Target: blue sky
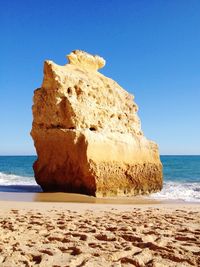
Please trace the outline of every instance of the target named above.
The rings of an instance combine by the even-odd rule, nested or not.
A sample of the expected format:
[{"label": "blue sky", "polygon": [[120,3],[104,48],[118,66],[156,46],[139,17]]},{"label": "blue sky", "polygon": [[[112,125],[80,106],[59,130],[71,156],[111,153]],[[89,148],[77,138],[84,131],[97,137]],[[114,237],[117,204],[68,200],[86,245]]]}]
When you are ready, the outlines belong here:
[{"label": "blue sky", "polygon": [[81,0],[66,0],[20,1],[2,0],[0,14],[1,43],[0,56],[0,155],[25,154],[34,154],[35,150],[29,133],[31,129],[32,117],[31,109],[33,90],[41,86],[43,74],[43,63],[45,59],[50,59],[57,63],[62,65],[66,64],[65,55],[76,49],[80,49],[103,56],[108,62],[101,72],[117,81],[124,88],[135,95],[135,100],[139,107],[139,114],[145,136],[156,141],[159,145],[161,154],[200,154],[200,0],[161,0],[157,1],[141,0]]}]

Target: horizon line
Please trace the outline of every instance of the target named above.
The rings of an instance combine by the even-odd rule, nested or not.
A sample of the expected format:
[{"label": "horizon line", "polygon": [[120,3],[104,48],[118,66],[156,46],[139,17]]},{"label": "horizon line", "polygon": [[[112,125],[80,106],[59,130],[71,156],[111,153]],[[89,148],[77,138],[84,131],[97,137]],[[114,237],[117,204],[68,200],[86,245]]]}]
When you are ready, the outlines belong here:
[{"label": "horizon line", "polygon": [[[10,157],[8,156],[12,157],[10,156],[20,156],[18,157],[23,156],[21,157],[26,156],[28,157],[29,155],[30,157],[32,156],[36,156],[37,158],[37,154],[12,154],[14,155],[10,154],[7,154],[3,155],[3,154],[1,155],[0,153],[0,157],[6,156]],[[160,156],[200,156],[200,154],[160,154]]]}]

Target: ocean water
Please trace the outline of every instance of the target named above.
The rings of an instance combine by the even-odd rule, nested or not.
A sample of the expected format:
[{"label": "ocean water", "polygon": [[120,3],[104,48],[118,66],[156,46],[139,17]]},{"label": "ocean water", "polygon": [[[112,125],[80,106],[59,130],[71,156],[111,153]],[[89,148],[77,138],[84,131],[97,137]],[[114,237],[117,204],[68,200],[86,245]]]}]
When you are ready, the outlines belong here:
[{"label": "ocean water", "polygon": [[32,167],[33,163],[36,159],[36,156],[0,156],[0,192],[40,192],[42,191],[39,185],[35,182],[34,175]]},{"label": "ocean water", "polygon": [[160,192],[152,194],[151,195],[152,198],[168,200],[181,200],[189,202],[200,202],[200,156],[172,156],[161,156],[161,159],[163,166],[164,181],[163,188]]},{"label": "ocean water", "polygon": [[[164,183],[162,191],[157,193],[151,194],[150,198],[169,200],[181,200],[189,202],[200,202],[200,156],[161,156],[161,160],[163,165],[164,179]],[[35,181],[32,166],[33,162],[36,160],[36,156],[0,156],[0,192],[40,192],[42,191]]]}]

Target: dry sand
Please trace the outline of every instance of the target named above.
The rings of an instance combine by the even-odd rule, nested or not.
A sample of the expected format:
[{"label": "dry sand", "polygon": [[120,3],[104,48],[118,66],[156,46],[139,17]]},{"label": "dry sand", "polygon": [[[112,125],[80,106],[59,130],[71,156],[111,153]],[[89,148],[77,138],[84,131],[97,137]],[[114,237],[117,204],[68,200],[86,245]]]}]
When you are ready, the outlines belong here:
[{"label": "dry sand", "polygon": [[61,266],[139,266],[200,266],[200,204],[194,204],[175,203],[167,204],[151,204],[146,201],[139,203],[122,205],[117,204],[74,203],[70,203],[7,201],[0,201],[0,267],[29,266],[41,266],[45,267],[52,266],[56,267]]}]

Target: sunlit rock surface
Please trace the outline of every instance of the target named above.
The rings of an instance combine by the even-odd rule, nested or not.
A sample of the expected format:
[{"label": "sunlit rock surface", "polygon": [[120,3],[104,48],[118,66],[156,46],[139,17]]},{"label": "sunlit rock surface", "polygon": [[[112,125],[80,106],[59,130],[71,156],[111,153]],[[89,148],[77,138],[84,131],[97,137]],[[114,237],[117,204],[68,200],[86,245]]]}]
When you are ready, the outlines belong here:
[{"label": "sunlit rock surface", "polygon": [[140,120],[137,114],[138,108],[134,101],[134,97],[121,87],[114,81],[98,72],[105,64],[105,60],[98,56],[94,56],[79,50],[75,50],[68,57],[69,63],[63,66],[58,65],[51,61],[44,61],[44,78],[41,88],[35,90],[34,95],[32,135],[38,156],[37,160],[34,164],[35,179],[44,191],[55,191],[74,192],[97,196],[115,196],[143,194],[160,190],[162,186],[162,168],[157,145],[153,142],[146,139],[141,130]]}]

